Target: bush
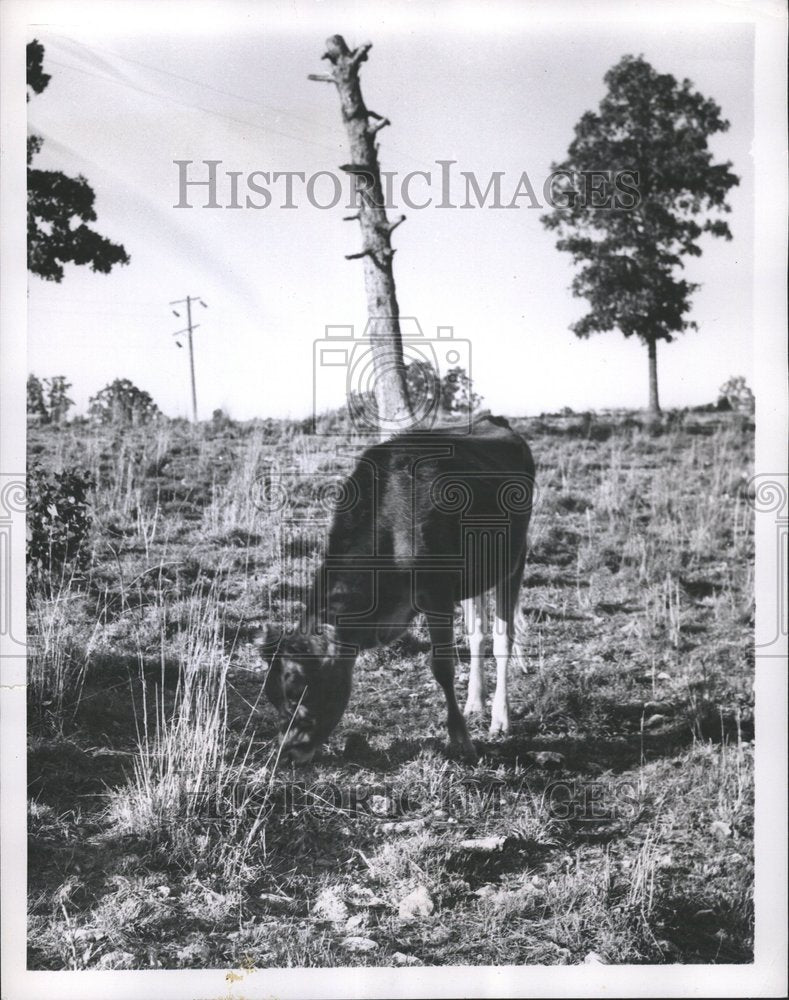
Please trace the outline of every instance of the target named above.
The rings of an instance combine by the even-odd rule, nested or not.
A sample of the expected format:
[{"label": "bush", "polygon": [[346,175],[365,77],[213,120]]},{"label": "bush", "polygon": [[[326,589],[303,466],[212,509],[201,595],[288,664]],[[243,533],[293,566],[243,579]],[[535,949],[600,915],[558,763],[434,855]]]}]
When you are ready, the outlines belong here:
[{"label": "bush", "polygon": [[79,571],[87,560],[87,552],[84,544],[89,532],[92,520],[88,495],[95,484],[91,474],[86,470],[53,472],[46,470],[36,462],[28,469],[27,488],[27,562],[28,585],[50,591],[57,579],[62,579],[68,566]]},{"label": "bush", "polygon": [[89,400],[89,413],[92,418],[104,424],[140,424],[149,422],[159,416],[160,412],[150,395],[137,387],[128,379],[115,379]]},{"label": "bush", "polygon": [[221,408],[217,408],[213,410],[210,425],[212,431],[219,433],[227,431],[235,427],[234,422],[226,412]]}]

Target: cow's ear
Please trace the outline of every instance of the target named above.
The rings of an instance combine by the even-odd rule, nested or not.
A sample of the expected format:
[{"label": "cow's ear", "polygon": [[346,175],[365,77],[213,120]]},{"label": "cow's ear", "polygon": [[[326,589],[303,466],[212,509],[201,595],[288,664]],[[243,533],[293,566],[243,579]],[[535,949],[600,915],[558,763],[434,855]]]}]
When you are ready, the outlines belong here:
[{"label": "cow's ear", "polygon": [[251,643],[257,654],[263,662],[265,669],[269,668],[280,644],[282,637],[282,629],[277,626],[266,624],[256,630],[252,637]]}]

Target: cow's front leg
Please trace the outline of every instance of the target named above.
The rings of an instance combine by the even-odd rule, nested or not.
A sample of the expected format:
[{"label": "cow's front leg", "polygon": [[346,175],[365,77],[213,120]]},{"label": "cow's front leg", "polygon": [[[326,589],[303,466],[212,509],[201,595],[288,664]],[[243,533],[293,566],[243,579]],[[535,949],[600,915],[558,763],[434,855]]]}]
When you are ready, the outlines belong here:
[{"label": "cow's front leg", "polygon": [[465,760],[470,763],[476,763],[478,756],[469,736],[465,721],[458,705],[454,686],[455,652],[452,619],[451,610],[439,620],[428,614],[428,625],[431,643],[431,666],[433,673],[445,696],[447,705],[447,721],[449,736],[450,752],[458,753]]},{"label": "cow's front leg", "polygon": [[482,715],[485,708],[486,686],[484,668],[483,646],[486,628],[486,599],[484,593],[461,601],[465,627],[468,636],[470,659],[470,665],[467,698],[464,710],[465,716]]}]

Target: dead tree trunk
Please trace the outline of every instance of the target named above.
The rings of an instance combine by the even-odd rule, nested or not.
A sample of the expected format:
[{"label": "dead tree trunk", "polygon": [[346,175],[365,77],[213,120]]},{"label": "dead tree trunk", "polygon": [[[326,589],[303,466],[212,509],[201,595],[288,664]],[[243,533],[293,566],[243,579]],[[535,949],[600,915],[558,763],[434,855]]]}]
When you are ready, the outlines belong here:
[{"label": "dead tree trunk", "polygon": [[[339,168],[350,175],[357,213],[346,217],[346,221],[359,220],[362,233],[362,250],[346,258],[363,260],[368,313],[368,329],[374,369],[374,389],[379,431],[384,438],[413,424],[406,384],[398,306],[393,275],[391,233],[404,219],[404,215],[394,222],[388,220],[378,161],[376,133],[390,121],[365,107],[360,88],[359,67],[366,58],[372,43],[365,43],[351,52],[340,35],[327,39],[324,57],[333,65],[330,74],[311,74],[308,79],[336,83],[340,99],[342,115],[350,142],[351,162]],[[368,386],[358,386],[360,392]]]}]

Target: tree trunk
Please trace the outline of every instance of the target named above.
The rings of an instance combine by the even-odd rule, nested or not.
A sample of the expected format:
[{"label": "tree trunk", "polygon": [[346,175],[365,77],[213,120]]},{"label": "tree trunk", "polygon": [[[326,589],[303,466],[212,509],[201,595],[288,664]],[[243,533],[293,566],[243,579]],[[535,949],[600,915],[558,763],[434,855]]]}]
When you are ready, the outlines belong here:
[{"label": "tree trunk", "polygon": [[649,406],[648,413],[651,418],[655,418],[659,416],[661,411],[659,401],[658,390],[657,367],[657,340],[653,338],[648,341],[649,373]]},{"label": "tree trunk", "polygon": [[[408,399],[399,316],[392,265],[391,232],[405,217],[390,224],[387,217],[377,154],[376,133],[389,123],[387,119],[367,109],[362,98],[359,80],[359,66],[366,58],[372,43],[367,43],[350,52],[342,36],[336,35],[328,39],[324,56],[333,66],[331,73],[326,75],[310,75],[310,79],[335,83],[339,94],[343,119],[350,142],[351,162],[340,168],[351,176],[359,213],[347,217],[347,222],[359,218],[362,234],[362,251],[348,255],[348,259],[363,259],[368,315],[367,334],[370,338],[374,375],[374,388],[380,436],[387,437],[412,425],[413,418]],[[348,388],[360,392],[367,390],[367,384]]]}]

